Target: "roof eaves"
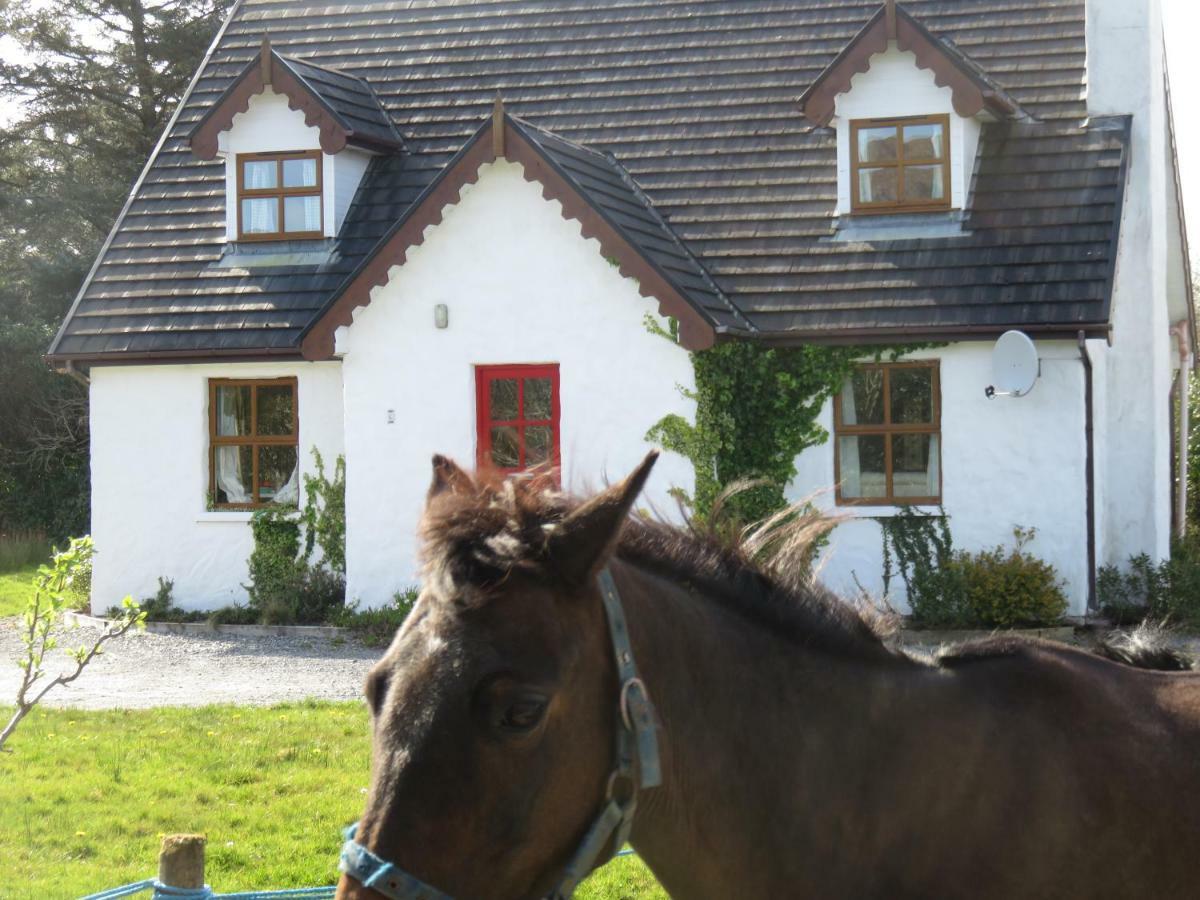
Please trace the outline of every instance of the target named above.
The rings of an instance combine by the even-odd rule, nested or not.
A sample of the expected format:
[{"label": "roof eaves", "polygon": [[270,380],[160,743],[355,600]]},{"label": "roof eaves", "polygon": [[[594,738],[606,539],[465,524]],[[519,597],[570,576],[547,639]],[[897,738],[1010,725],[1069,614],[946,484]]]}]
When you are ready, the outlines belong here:
[{"label": "roof eaves", "polygon": [[296,68],[291,59],[280,54],[270,46],[269,38],[264,37],[262,48],[218,98],[190,131],[188,138],[192,151],[199,158],[209,160],[217,156],[219,134],[231,127],[234,117],[247,111],[252,97],[264,92],[268,86],[287,97],[291,108],[302,112],[307,126],[319,128],[321,149],[328,154],[338,154],[349,142],[361,143],[394,149],[403,148],[403,143],[385,111],[380,110],[395,136],[394,140],[380,139],[374,136],[359,134],[334,105]]},{"label": "roof eaves", "polygon": [[871,57],[887,50],[891,40],[895,41],[899,49],[913,53],[919,67],[933,71],[936,85],[952,89],[954,110],[962,117],[972,117],[985,108],[1001,118],[1027,118],[1027,114],[983,69],[952,43],[935,35],[898,3],[894,8],[894,19],[888,15],[886,6],[881,6],[844,48],[799,97],[798,104],[805,117],[814,125],[820,127],[827,125],[834,115],[836,96],[849,90],[854,76],[869,70]]},{"label": "roof eaves", "polygon": [[[515,119],[498,106],[498,114],[486,120],[333,294],[315,318],[302,330],[297,341],[306,359],[327,359],[335,355],[334,334],[338,327],[352,324],[355,309],[371,303],[370,291],[387,282],[390,268],[403,262],[408,249],[423,242],[426,228],[440,222],[443,208],[459,201],[463,187],[478,180],[480,167],[501,157],[522,164],[525,179],[541,184],[545,198],[559,201],[566,217],[580,221],[582,236],[599,240],[603,252],[617,260],[621,274],[637,281],[642,295],[657,298],[662,315],[672,315],[680,321],[681,344],[691,350],[705,349],[715,341],[716,325],[700,305],[691,300],[672,277],[658,266],[553,158],[527,130],[533,127]],[[504,124],[504,133],[499,141],[494,133],[497,121]],[[606,162],[607,157],[581,145],[574,145]]]},{"label": "roof eaves", "polygon": [[149,173],[202,76],[209,64],[216,49],[222,41],[229,26],[241,10],[245,0],[235,0],[222,24],[217,31],[152,151],[139,174],[80,287],[47,352],[45,359],[64,362],[73,358],[70,354],[58,354],[58,348],[115,237],[122,227],[135,199],[141,190]]}]

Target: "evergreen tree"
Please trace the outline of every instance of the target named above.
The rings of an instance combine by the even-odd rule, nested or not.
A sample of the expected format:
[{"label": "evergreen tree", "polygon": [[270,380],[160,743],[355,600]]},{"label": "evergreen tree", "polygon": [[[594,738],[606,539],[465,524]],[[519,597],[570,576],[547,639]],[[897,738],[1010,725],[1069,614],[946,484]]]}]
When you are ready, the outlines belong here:
[{"label": "evergreen tree", "polygon": [[56,538],[88,530],[86,392],[82,386],[49,371],[40,359],[89,268],[141,168],[159,138],[232,0],[57,0],[52,5],[36,0],[0,0],[0,34],[5,36],[0,64],[0,107],[12,113],[0,129],[0,386],[0,527],[44,529]]}]

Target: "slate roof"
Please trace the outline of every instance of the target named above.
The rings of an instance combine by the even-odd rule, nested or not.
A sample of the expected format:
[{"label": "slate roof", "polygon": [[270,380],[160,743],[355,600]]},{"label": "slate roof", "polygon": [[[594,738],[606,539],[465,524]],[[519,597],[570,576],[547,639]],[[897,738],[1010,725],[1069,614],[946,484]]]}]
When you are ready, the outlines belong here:
[{"label": "slate roof", "polygon": [[299,59],[278,55],[277,59],[304,83],[355,136],[382,144],[402,144],[402,140],[388,114],[384,111],[369,84],[360,78]]},{"label": "slate roof", "polygon": [[[1037,121],[986,125],[964,236],[904,241],[832,241],[837,158],[833,131],[808,126],[796,100],[879,8],[867,0],[385,0],[348,5],[302,0],[241,0],[139,184],[54,346],[52,358],[296,354],[300,335],[487,117],[497,90],[541,145],[578,169],[597,204],[604,195],[651,233],[661,252],[677,253],[680,274],[719,327],[745,323],[767,341],[886,339],[993,334],[1010,325],[1041,332],[1105,329],[1128,138],[1125,121],[1086,122],[1085,12],[1083,0],[911,0],[903,6],[932,33],[950,42]],[[225,247],[223,162],[202,162],[188,150],[188,132],[258,53],[263,33],[307,82],[336,78],[331,69],[367,83],[404,138],[406,151],[373,160],[327,263],[319,267],[236,268],[218,265]],[[719,320],[725,300],[737,310]]]}]

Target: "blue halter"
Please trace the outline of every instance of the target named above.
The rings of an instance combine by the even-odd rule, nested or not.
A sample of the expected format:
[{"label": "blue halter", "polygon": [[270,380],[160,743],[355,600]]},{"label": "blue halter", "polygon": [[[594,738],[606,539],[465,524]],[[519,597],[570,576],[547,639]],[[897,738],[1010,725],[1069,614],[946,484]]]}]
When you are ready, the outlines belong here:
[{"label": "blue halter", "polygon": [[[657,719],[651,699],[638,673],[623,609],[612,575],[607,568],[599,573],[598,582],[606,613],[620,687],[617,716],[615,766],[610,776],[603,805],[547,900],[567,900],[586,876],[595,868],[612,858],[627,841],[637,804],[637,789],[649,789],[661,785],[661,768],[657,736]],[[339,863],[339,870],[390,900],[454,900],[450,896],[427,884],[373,853],[355,840],[356,825],[347,829]]]}]

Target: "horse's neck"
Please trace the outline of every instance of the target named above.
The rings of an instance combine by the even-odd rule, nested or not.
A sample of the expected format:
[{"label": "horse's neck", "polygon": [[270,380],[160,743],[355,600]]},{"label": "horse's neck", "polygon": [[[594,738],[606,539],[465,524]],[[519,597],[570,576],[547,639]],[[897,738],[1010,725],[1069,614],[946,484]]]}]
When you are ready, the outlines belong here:
[{"label": "horse's neck", "polygon": [[[627,566],[624,571],[639,582],[626,605],[636,657],[662,722],[663,786],[641,796],[632,842],[673,895],[683,897],[756,896],[748,883],[754,872],[737,872],[728,861],[784,852],[799,856],[814,841],[829,840],[829,810],[821,808],[832,777],[878,761],[849,757],[876,753],[864,731],[874,711],[894,703],[901,661],[813,652],[711,599],[704,598]],[[741,884],[721,884],[732,877]]]}]

